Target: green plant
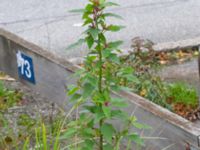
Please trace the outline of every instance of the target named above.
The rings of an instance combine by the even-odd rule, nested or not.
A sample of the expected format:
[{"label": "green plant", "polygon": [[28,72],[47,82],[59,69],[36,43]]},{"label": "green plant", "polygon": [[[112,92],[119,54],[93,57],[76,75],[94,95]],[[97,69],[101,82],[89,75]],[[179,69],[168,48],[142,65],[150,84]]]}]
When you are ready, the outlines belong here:
[{"label": "green plant", "polygon": [[[111,64],[116,65],[123,64],[117,53],[121,51],[117,48],[122,44],[122,41],[108,41],[105,35],[108,32],[116,32],[121,30],[124,26],[110,24],[106,24],[106,19],[109,17],[122,18],[114,13],[103,12],[107,7],[114,6],[118,6],[118,4],[104,0],[89,0],[89,2],[84,9],[76,10],[72,12],[83,12],[82,18],[84,22],[83,26],[88,26],[87,30],[84,32],[85,38],[81,39],[76,43],[68,47],[71,48],[86,42],[90,51],[85,58],[84,64],[84,68],[78,71],[79,78],[77,82],[77,86],[71,86],[69,87],[68,95],[71,96],[71,102],[75,103],[74,108],[82,107],[78,117],[67,125],[67,132],[61,137],[71,139],[72,144],[67,148],[76,149],[84,149],[91,150],[95,149],[102,150],[111,150],[113,149],[118,150],[126,138],[127,141],[133,141],[141,145],[143,142],[135,132],[131,132],[130,128],[133,126],[140,129],[145,128],[146,126],[138,123],[136,118],[133,116],[129,116],[123,111],[121,109],[127,106],[126,100],[112,97],[112,91],[116,91],[125,90],[124,86],[120,84],[112,74],[112,68],[110,68]],[[119,78],[121,75],[125,80],[130,80],[134,79],[133,74],[133,69],[127,66],[125,66],[117,72]],[[118,129],[113,122],[117,120],[123,125],[123,129]]]},{"label": "green plant", "polygon": [[198,106],[198,95],[195,89],[195,88],[192,87],[187,85],[186,83],[178,82],[177,83],[169,84],[168,87],[167,93],[168,97],[173,99],[173,102],[171,102],[175,104],[177,103],[184,104],[188,106],[192,106],[193,108],[197,108]]},{"label": "green plant", "polygon": [[2,111],[8,109],[10,107],[14,106],[22,100],[22,93],[16,90],[12,90],[5,88],[2,82],[0,82],[0,110]]},{"label": "green plant", "polygon": [[[157,104],[169,109],[171,109],[171,107],[166,101],[166,88],[165,84],[156,73],[156,72],[160,67],[156,57],[156,53],[153,49],[153,44],[151,41],[147,40],[139,39],[141,38],[137,37],[132,40],[132,51],[125,55],[122,55],[120,58],[123,63],[119,65],[112,66],[109,68],[114,68],[112,73],[116,78],[120,84],[130,88],[132,89],[132,91],[152,101]],[[132,75],[128,74],[123,74],[123,76],[118,76],[120,70],[124,70],[124,66],[129,66],[129,70],[126,70],[127,73],[131,70]]]}]

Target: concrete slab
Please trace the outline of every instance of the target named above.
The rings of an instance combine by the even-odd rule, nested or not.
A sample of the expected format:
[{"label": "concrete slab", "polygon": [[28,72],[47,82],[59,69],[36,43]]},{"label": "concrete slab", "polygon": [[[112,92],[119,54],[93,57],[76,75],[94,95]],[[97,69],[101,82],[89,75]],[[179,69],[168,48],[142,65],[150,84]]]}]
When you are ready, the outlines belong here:
[{"label": "concrete slab", "polygon": [[[83,30],[82,28],[78,26],[81,22],[80,16],[71,14],[68,11],[75,8],[79,8],[84,6],[87,0],[42,0],[1,0],[0,11],[0,26],[9,30],[26,39],[66,58],[83,56],[85,53],[84,47],[71,51],[66,51],[65,48],[71,43],[77,39]],[[110,39],[121,39],[125,41],[122,49],[128,49],[131,44],[131,37],[139,36],[150,39],[156,43],[169,42],[195,38],[200,36],[200,0],[135,0],[114,0],[122,5],[121,6],[110,10],[124,17],[124,20],[120,21],[113,21],[116,23],[126,25],[127,28],[124,31],[114,35],[108,35]]]}]

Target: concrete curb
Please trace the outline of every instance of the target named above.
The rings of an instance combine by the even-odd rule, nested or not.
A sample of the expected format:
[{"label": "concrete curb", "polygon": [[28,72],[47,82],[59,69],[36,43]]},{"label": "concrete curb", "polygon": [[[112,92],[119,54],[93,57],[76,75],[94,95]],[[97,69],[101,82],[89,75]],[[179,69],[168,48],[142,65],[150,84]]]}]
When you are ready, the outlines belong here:
[{"label": "concrete curb", "polygon": [[200,45],[200,37],[198,37],[196,38],[190,39],[178,41],[173,42],[159,43],[154,45],[153,48],[157,51],[164,51],[175,50],[186,49],[190,48],[197,47]]},{"label": "concrete curb", "polygon": [[[26,41],[19,37],[9,32],[0,29],[0,69],[29,87],[32,90],[40,93],[47,98],[53,102],[53,101],[62,105],[63,103],[67,105],[69,110],[70,106],[68,102],[68,98],[65,93],[66,87],[64,86],[75,82],[71,76],[78,67],[72,64],[66,60],[58,57],[49,52],[44,50],[38,46]],[[147,146],[152,146],[152,144],[156,146],[155,150],[157,149],[161,149],[174,142],[175,144],[174,150],[180,149],[184,149],[185,143],[186,141],[197,150],[199,150],[200,148],[198,144],[198,137],[200,134],[200,127],[194,127],[194,124],[175,114],[133,93],[121,92],[123,93],[114,93],[112,97],[122,97],[128,99],[129,107],[125,110],[129,113],[135,112],[134,115],[136,115],[142,123],[150,125],[152,129],[149,134],[149,131],[145,132],[146,136],[151,135],[158,137],[164,137],[168,140],[164,141],[158,140],[147,142]],[[17,63],[16,54],[19,50],[25,54],[31,57],[34,63],[35,74],[36,78],[37,84],[32,84],[25,80],[19,77]]]}]

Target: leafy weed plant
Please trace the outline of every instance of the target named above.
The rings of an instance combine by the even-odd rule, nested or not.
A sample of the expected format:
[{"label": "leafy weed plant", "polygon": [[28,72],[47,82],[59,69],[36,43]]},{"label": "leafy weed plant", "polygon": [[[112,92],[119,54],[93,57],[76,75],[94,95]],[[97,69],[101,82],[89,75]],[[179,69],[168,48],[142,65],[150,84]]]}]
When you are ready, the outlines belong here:
[{"label": "leafy weed plant", "polygon": [[[73,12],[82,12],[83,26],[88,27],[84,33],[85,37],[68,47],[71,48],[81,44],[86,43],[90,51],[85,58],[84,64],[84,68],[78,71],[78,78],[77,85],[69,87],[68,95],[71,96],[71,100],[74,104],[74,108],[82,107],[80,112],[79,110],[79,116],[76,120],[69,123],[68,125],[68,129],[62,138],[71,139],[71,149],[79,150],[95,150],[93,149],[102,150],[119,150],[125,139],[129,143],[134,142],[139,144],[143,144],[143,140],[135,132],[131,132],[130,128],[135,127],[141,129],[146,128],[146,126],[139,123],[138,122],[135,116],[130,116],[120,109],[127,106],[126,100],[119,98],[112,98],[112,91],[119,91],[126,88],[120,84],[112,74],[112,68],[110,68],[111,64],[116,65],[122,64],[121,60],[116,53],[120,53],[119,47],[122,43],[122,41],[110,41],[106,38],[105,34],[109,32],[118,32],[124,27],[119,25],[107,24],[106,20],[111,17],[118,18],[122,18],[116,14],[105,12],[106,7],[118,6],[118,4],[104,0],[89,0],[88,4],[83,8],[85,9],[73,10]],[[122,77],[126,80],[132,79],[133,71],[129,66],[123,66],[125,67],[118,72],[118,77]],[[114,123],[112,123],[114,120],[119,122],[124,125],[122,129],[118,129]]]}]

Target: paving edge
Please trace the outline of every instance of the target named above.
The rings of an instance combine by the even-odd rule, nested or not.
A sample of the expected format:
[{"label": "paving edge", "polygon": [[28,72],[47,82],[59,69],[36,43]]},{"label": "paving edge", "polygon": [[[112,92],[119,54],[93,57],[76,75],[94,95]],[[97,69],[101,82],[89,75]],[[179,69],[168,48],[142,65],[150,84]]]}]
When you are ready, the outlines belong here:
[{"label": "paving edge", "polygon": [[158,43],[153,46],[153,48],[157,51],[163,51],[176,50],[185,49],[189,48],[196,47],[200,46],[200,37],[198,37],[196,38],[190,39],[177,41],[173,42]]}]

